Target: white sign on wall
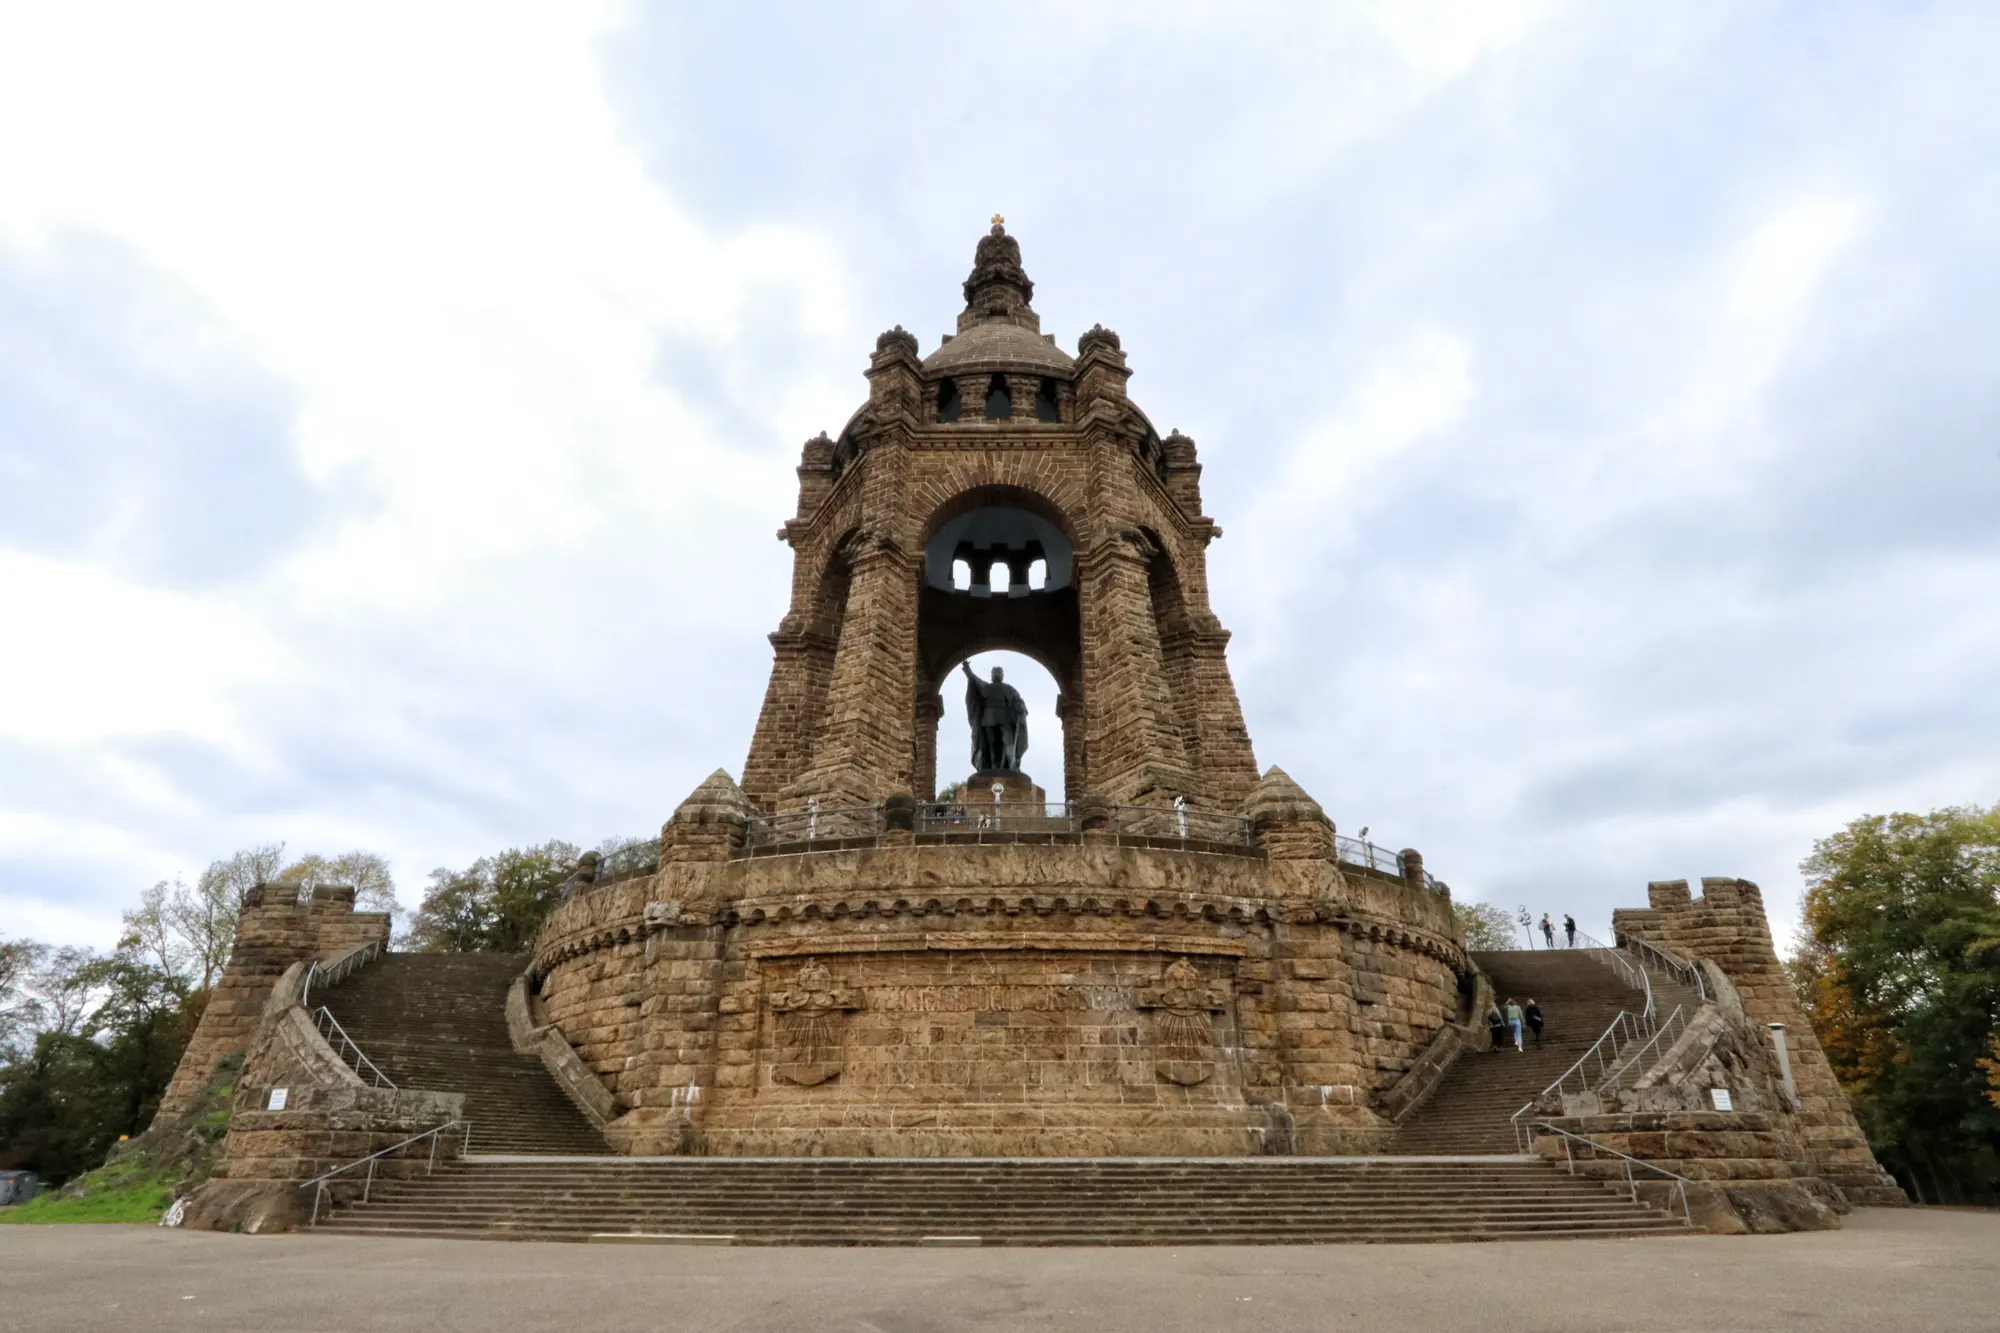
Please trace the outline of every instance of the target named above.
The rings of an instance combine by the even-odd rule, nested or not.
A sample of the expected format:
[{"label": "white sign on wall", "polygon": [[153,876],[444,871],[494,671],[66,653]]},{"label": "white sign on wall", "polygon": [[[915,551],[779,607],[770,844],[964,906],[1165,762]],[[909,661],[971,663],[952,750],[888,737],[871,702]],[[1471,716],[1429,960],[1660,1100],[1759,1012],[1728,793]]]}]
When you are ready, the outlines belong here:
[{"label": "white sign on wall", "polygon": [[267,1111],[283,1111],[287,1108],[289,1090],[285,1087],[274,1087],[269,1090],[267,1102]]},{"label": "white sign on wall", "polygon": [[1728,1089],[1722,1088],[1711,1088],[1711,1098],[1714,1110],[1721,1112],[1728,1112],[1733,1111],[1732,1095]]}]

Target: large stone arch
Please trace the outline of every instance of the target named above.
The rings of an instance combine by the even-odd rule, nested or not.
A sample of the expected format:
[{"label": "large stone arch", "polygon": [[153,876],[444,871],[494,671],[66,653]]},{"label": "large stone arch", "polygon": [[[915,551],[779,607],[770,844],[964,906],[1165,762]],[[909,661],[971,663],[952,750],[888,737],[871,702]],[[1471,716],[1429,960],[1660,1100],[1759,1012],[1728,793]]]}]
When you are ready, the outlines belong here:
[{"label": "large stone arch", "polygon": [[[1082,636],[1077,584],[1072,574],[1060,588],[993,598],[942,589],[925,577],[922,560],[918,567],[915,700],[912,769],[917,790],[928,796],[941,776],[936,770],[938,728],[948,708],[944,684],[957,665],[977,653],[998,650],[1016,651],[1042,665],[1056,680],[1064,739],[1063,769],[1066,789],[1076,793],[1085,779],[1081,728],[1070,724],[1082,704],[1083,678]],[[931,503],[921,530],[925,549],[956,521],[985,511],[1022,510],[1052,526],[1070,546],[1064,560],[1076,560],[1075,525],[1064,508],[1041,489],[1001,482],[983,482],[937,498]]]}]

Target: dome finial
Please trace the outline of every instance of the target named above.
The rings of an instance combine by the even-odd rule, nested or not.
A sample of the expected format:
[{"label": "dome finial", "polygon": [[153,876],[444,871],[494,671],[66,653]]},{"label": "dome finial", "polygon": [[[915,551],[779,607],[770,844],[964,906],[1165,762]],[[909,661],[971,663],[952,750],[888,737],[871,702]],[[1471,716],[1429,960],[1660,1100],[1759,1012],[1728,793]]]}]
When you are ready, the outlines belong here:
[{"label": "dome finial", "polygon": [[1002,215],[995,213],[989,234],[978,241],[973,270],[963,285],[968,315],[976,317],[1010,318],[1025,323],[1034,319],[1031,307],[1033,284],[1022,268],[1019,242],[1004,231]]}]

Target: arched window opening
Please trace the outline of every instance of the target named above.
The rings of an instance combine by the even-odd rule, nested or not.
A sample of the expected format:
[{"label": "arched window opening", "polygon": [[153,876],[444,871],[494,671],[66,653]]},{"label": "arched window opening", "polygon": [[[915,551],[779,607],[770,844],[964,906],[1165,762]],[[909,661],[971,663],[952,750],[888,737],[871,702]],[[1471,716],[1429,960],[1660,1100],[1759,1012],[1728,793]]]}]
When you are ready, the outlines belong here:
[{"label": "arched window opening", "polygon": [[985,413],[988,420],[1010,420],[1013,414],[1011,394],[1004,375],[995,374],[990,380],[986,400]]},{"label": "arched window opening", "polygon": [[1045,588],[1047,576],[1047,561],[1043,559],[1036,559],[1030,564],[1027,574],[1027,586],[1034,591],[1040,591]]},{"label": "arched window opening", "polygon": [[938,395],[938,421],[947,423],[959,420],[962,410],[962,401],[954,379],[948,377],[940,381]]},{"label": "arched window opening", "polygon": [[1059,422],[1060,416],[1057,385],[1054,379],[1045,377],[1041,380],[1036,397],[1035,408],[1037,421],[1049,423]]},{"label": "arched window opening", "polygon": [[973,576],[970,563],[962,559],[952,561],[952,581],[954,589],[960,591],[968,591],[972,588]]},{"label": "arched window opening", "polygon": [[1012,581],[1011,569],[1006,561],[997,560],[990,566],[988,587],[990,595],[997,597],[1007,596]]},{"label": "arched window opening", "polygon": [[[964,659],[982,683],[990,680],[993,666],[1002,667],[1004,682],[1019,691],[1027,707],[1029,748],[1021,757],[1020,769],[1045,790],[1051,802],[1065,800],[1067,749],[1064,722],[1058,710],[1060,691],[1056,678],[1037,660],[1012,650],[987,650]],[[938,685],[940,705],[931,764],[932,784],[928,789],[945,798],[946,813],[962,808],[973,828],[982,813],[991,813],[993,798],[989,785],[967,789],[972,770],[966,685],[956,660],[941,673]]]}]

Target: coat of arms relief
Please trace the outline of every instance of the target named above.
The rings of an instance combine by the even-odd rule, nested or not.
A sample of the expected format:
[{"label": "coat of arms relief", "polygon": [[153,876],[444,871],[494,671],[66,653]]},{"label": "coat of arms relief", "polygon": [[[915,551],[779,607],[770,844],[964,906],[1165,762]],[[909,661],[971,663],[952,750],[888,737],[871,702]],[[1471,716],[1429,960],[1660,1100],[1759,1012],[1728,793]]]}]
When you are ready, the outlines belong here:
[{"label": "coat of arms relief", "polygon": [[846,1014],[862,1007],[854,990],[836,986],[826,965],[809,958],[793,977],[791,986],[773,992],[770,1003],[777,1020],[777,1050],[772,1073],[777,1080],[805,1087],[819,1085],[839,1075],[843,1065],[842,1049]]},{"label": "coat of arms relief", "polygon": [[1195,965],[1182,956],[1166,966],[1157,984],[1140,988],[1137,1007],[1153,1013],[1155,1066],[1160,1077],[1182,1086],[1194,1086],[1211,1078],[1215,1071],[1215,1039],[1213,1014],[1227,1007],[1222,985],[1209,982]]}]

